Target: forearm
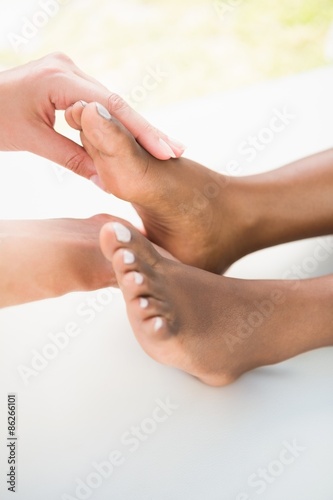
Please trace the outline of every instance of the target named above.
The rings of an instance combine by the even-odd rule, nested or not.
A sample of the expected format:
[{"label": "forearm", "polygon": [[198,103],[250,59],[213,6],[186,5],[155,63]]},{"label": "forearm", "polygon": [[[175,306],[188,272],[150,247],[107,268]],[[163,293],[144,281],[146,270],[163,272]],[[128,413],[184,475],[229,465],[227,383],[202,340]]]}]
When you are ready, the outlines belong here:
[{"label": "forearm", "polygon": [[104,219],[92,218],[84,220],[67,219],[32,221],[0,221],[0,307],[9,306],[46,298],[56,297],[70,292],[92,290],[116,284],[111,264],[106,262],[100,250],[98,238],[100,228]]},{"label": "forearm", "polygon": [[1,225],[0,270],[1,281],[0,288],[0,307],[3,307],[46,298],[61,295],[69,291],[69,286],[73,289],[79,289],[79,282],[75,280],[74,274],[68,281],[62,274],[61,268],[67,268],[66,244],[62,241],[57,242],[55,237],[51,240],[45,233],[45,221],[3,221]]},{"label": "forearm", "polygon": [[240,179],[240,187],[247,196],[248,209],[252,212],[252,227],[254,238],[256,242],[256,250],[262,248],[291,241],[333,233],[333,149],[311,156],[270,172]]}]

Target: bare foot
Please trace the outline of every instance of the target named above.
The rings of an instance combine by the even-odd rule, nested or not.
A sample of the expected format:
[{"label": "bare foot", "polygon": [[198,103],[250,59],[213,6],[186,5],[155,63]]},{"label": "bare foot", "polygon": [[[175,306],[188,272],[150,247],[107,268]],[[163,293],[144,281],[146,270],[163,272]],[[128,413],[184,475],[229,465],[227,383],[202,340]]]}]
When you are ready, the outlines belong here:
[{"label": "bare foot", "polygon": [[[331,309],[333,280],[319,288],[316,280],[307,280],[307,284],[298,283],[298,291],[295,295],[295,282],[237,280],[220,276],[164,258],[155,250],[149,241],[130,225],[108,223],[102,228],[100,238],[103,254],[112,262],[119,286],[123,293],[130,322],[139,342],[147,353],[159,362],[179,368],[197,377],[209,385],[218,386],[229,383],[245,372],[256,367],[279,362],[304,351],[332,343],[332,326],[333,313]],[[316,307],[320,307],[320,325],[313,315],[313,293],[319,298]]]},{"label": "bare foot", "polygon": [[245,205],[244,201],[240,202],[238,194],[240,179],[227,177],[212,171],[190,160],[184,158],[162,161],[153,157],[138,144],[130,133],[99,104],[91,103],[83,107],[81,103],[77,103],[71,108],[69,122],[82,129],[81,138],[83,145],[93,159],[105,189],[116,196],[133,204],[143,221],[147,237],[153,242],[164,248],[182,262],[216,273],[221,273],[236,260],[252,250],[249,246],[251,239],[249,235],[252,222],[249,209]]}]

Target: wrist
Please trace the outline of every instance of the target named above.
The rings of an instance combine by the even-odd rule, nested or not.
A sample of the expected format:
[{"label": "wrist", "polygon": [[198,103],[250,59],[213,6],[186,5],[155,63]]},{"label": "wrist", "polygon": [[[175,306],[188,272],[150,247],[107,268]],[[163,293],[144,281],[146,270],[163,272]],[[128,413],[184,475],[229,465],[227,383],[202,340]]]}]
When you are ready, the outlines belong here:
[{"label": "wrist", "polygon": [[2,278],[0,286],[0,307],[60,296],[70,292],[79,291],[88,291],[109,286],[115,286],[116,282],[111,264],[104,258],[99,246],[99,231],[102,223],[106,221],[102,218],[95,217],[85,220],[66,219],[31,221],[4,221],[0,223],[0,231],[2,235],[0,249],[0,274]]},{"label": "wrist", "polygon": [[2,264],[0,269],[2,280],[1,306],[12,305],[59,296],[72,291],[81,289],[81,284],[79,278],[69,264],[70,252],[70,243],[49,230],[45,221],[7,221],[2,224],[3,235],[1,249],[1,260]]}]

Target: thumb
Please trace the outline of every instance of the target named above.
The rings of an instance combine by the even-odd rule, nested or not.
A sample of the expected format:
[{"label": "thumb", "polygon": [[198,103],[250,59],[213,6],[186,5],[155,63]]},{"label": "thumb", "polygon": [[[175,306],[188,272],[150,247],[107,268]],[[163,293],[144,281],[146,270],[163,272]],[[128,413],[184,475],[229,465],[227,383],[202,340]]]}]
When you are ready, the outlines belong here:
[{"label": "thumb", "polygon": [[30,145],[29,151],[46,158],[62,166],[75,173],[90,180],[92,176],[96,176],[97,172],[92,159],[82,147],[73,141],[56,132],[53,128],[45,127],[43,131],[39,130],[38,139],[38,144]]}]

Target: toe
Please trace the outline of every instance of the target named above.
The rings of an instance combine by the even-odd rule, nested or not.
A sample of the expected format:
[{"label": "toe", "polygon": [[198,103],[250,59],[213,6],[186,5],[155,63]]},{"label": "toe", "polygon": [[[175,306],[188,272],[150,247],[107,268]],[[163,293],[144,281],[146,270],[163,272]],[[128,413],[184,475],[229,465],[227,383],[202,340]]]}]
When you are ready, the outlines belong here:
[{"label": "toe", "polygon": [[[100,234],[100,242],[102,251],[104,255],[108,260],[112,261],[117,250],[122,250],[122,264],[124,265],[131,266],[136,260],[136,266],[128,267],[125,269],[141,271],[138,267],[138,262],[145,263],[146,265],[154,267],[162,258],[158,253],[153,246],[141,233],[128,223],[124,222],[111,222],[104,225]],[[122,271],[119,267],[117,271]],[[117,259],[117,263],[121,261]]]},{"label": "toe", "polygon": [[81,127],[84,132],[85,138],[102,154],[112,157],[120,153],[118,151],[130,146],[131,137],[125,128],[116,118],[112,117],[106,109],[98,103],[90,103],[86,105],[81,114]]},{"label": "toe", "polygon": [[172,334],[167,319],[163,314],[165,309],[164,304],[160,301],[153,302],[154,298],[148,298],[149,305],[145,308],[142,308],[142,299],[147,300],[147,297],[139,297],[141,298],[130,301],[126,301],[126,305],[129,321],[138,340],[147,353],[156,360],[163,362],[166,352],[170,350],[163,341],[167,341],[172,339]]},{"label": "toe", "polygon": [[[149,277],[141,271],[133,270],[135,263],[129,265],[122,262],[123,258],[122,251],[120,250],[115,254],[115,258],[113,261],[113,267],[115,272],[116,278],[120,288],[123,293],[125,300],[130,300],[137,299],[142,296],[147,296],[147,294],[151,293],[153,286]],[[127,271],[124,267],[128,267],[131,268]]]},{"label": "toe", "polygon": [[97,103],[88,103],[82,111],[81,120],[81,143],[93,160],[96,169],[105,190],[126,201],[134,202],[141,199],[143,190],[147,189],[147,184],[144,180],[148,167],[150,155],[144,150],[139,145],[129,131],[102,106]]},{"label": "toe", "polygon": [[166,304],[155,296],[149,295],[141,295],[137,300],[138,306],[142,311],[145,318],[147,319],[151,318],[156,317],[162,314],[164,315],[167,313],[167,309]]},{"label": "toe", "polygon": [[100,235],[101,248],[106,258],[112,262],[118,283],[124,297],[130,322],[135,333],[140,343],[149,354],[156,359],[161,359],[165,354],[165,345],[159,345],[159,341],[171,338],[171,321],[169,308],[165,295],[163,273],[156,267],[158,263],[162,264],[166,260],[158,254],[152,245],[142,234],[125,222],[112,222],[104,225]]},{"label": "toe", "polygon": [[[169,317],[167,303],[160,299],[159,288],[154,277],[148,276],[148,272],[142,272],[143,266],[148,267],[145,263],[141,263],[137,260],[128,264],[123,264],[124,251],[121,249],[114,254],[113,264],[118,282],[120,288],[123,294],[126,304],[129,319],[134,331],[139,338],[141,343],[143,339],[142,335],[147,335],[145,342],[151,342],[163,338],[170,333],[167,319],[168,315]],[[126,270],[127,266],[131,270]],[[140,271],[134,270],[135,269],[140,269]],[[151,273],[151,269],[147,269]]]},{"label": "toe", "polygon": [[[166,303],[152,295],[146,295],[141,294],[132,299],[132,308],[135,312],[138,317],[139,315],[141,319],[147,321],[156,318],[160,316],[164,318],[168,315],[168,308]],[[148,292],[153,293],[153,290],[148,288]]]},{"label": "toe", "polygon": [[[161,340],[161,338],[169,338],[171,334],[168,323],[165,317],[161,315],[143,319],[142,318],[140,330],[141,334],[146,335],[150,342],[154,342],[156,340]],[[130,311],[128,311],[129,315],[130,317]],[[132,325],[134,322],[132,319]]]}]

